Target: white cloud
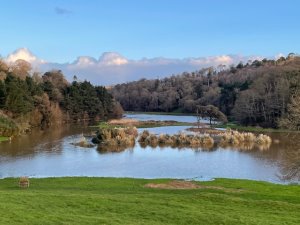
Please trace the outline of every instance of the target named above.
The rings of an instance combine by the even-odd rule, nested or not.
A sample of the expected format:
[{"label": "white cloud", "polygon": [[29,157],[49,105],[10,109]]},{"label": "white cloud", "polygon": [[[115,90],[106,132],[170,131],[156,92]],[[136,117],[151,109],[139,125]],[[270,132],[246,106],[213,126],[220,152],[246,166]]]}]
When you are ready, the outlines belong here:
[{"label": "white cloud", "polygon": [[102,55],[99,59],[99,64],[107,66],[115,66],[124,65],[128,63],[128,60],[119,54],[115,52],[106,52],[102,54]]},{"label": "white cloud", "polygon": [[88,56],[82,56],[78,57],[76,61],[72,64],[80,67],[86,67],[94,65],[97,63],[96,59],[93,58]]},{"label": "white cloud", "polygon": [[6,60],[8,63],[12,63],[20,59],[24,60],[32,64],[38,64],[47,63],[43,60],[38,58],[26,48],[20,48],[15,51],[7,56]]},{"label": "white cloud", "polygon": [[286,55],[282,53],[279,53],[275,55],[275,59],[277,60],[282,57],[286,57]]},{"label": "white cloud", "polygon": [[33,64],[35,70],[38,69],[43,72],[53,69],[61,69],[63,72],[70,81],[75,74],[80,80],[88,80],[96,84],[104,85],[108,85],[137,80],[143,78],[150,78],[165,77],[174,74],[178,74],[187,71],[194,71],[206,67],[223,65],[228,66],[232,64],[236,64],[241,61],[246,62],[249,60],[261,59],[264,57],[252,56],[230,55],[225,55],[204,57],[177,59],[173,59],[161,57],[157,58],[143,58],[139,60],[132,60],[128,59],[116,52],[106,52],[101,55],[98,60],[89,56],[79,56],[74,62],[61,64],[62,63],[48,62],[40,59],[33,54],[26,48],[21,48],[12,53],[7,56],[6,61],[11,63],[19,59],[25,60]]}]

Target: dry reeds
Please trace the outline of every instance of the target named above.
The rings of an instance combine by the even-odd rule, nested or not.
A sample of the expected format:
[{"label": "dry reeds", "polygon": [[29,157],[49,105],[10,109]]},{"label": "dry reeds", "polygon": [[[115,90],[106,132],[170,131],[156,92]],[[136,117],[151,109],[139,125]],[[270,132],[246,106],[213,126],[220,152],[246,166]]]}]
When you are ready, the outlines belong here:
[{"label": "dry reeds", "polygon": [[260,149],[267,149],[270,147],[272,140],[268,135],[261,134],[257,136],[256,137],[253,133],[247,132],[243,132],[233,131],[229,130],[222,134],[221,137],[220,145],[223,147],[230,147],[232,146],[237,148],[241,150],[250,150],[254,148],[254,146],[256,146]]},{"label": "dry reeds", "polygon": [[108,124],[113,125],[134,125],[139,123],[140,122],[134,119],[124,118],[121,119],[114,119],[109,121]]},{"label": "dry reeds", "polygon": [[266,145],[271,144],[272,141],[270,137],[266,135],[262,134],[258,134],[260,135],[255,139],[257,140],[255,140],[257,144]]},{"label": "dry reeds", "polygon": [[212,137],[211,138],[209,134],[204,134],[201,138],[201,142],[202,146],[207,147],[205,148],[209,148],[213,147],[214,143],[214,139]]},{"label": "dry reeds", "polygon": [[141,133],[139,137],[139,141],[141,146],[144,147],[148,145],[152,147],[156,147],[158,145],[162,147],[164,146],[177,147],[201,147],[212,148],[214,144],[214,141],[212,137],[211,137],[207,134],[201,136],[199,135],[192,135],[190,134],[188,135],[182,132],[182,133],[177,134],[173,135],[161,134],[157,136],[153,134],[151,134],[147,131],[146,130]]},{"label": "dry reeds", "polygon": [[[136,137],[138,133],[136,128],[134,127],[129,127],[125,128],[105,128],[99,129],[92,141],[97,144],[101,145],[105,150],[110,149],[105,147],[112,147],[112,151],[114,151],[113,149],[117,148],[118,149],[125,149],[129,147],[133,147],[135,144],[135,137]],[[122,148],[118,147],[122,146]]]},{"label": "dry reeds", "polygon": [[138,140],[138,142],[143,142],[144,143],[150,134],[151,133],[147,130],[144,130],[140,136]]},{"label": "dry reeds", "polygon": [[113,128],[101,129],[97,132],[97,136],[92,139],[97,143],[108,146],[118,146],[133,147],[135,144],[135,138],[138,137],[138,141],[141,147],[145,147],[149,146],[154,147],[161,146],[159,147],[169,146],[173,148],[185,148],[185,147],[210,149],[214,147],[216,143],[223,147],[232,147],[241,150],[247,151],[253,149],[255,145],[260,149],[264,150],[269,148],[272,141],[270,137],[266,135],[262,134],[256,136],[255,134],[248,132],[241,132],[229,130],[226,131],[217,135],[213,135],[205,133],[200,135],[187,134],[183,132],[174,135],[162,134],[158,135],[152,134],[147,130],[145,130],[138,136],[138,133],[137,129],[134,127],[129,127],[125,128]]}]

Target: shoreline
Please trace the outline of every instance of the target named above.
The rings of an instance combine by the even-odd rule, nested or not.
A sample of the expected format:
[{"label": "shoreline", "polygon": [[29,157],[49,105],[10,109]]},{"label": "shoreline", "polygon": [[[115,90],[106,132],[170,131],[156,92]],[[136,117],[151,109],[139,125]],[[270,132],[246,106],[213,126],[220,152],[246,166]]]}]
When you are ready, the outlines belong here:
[{"label": "shoreline", "polygon": [[[31,180],[35,180],[56,179],[114,179],[118,180],[118,179],[122,180],[123,179],[137,180],[158,181],[163,180],[174,181],[172,180],[179,181],[186,181],[200,183],[214,182],[220,180],[225,180],[235,182],[243,181],[246,182],[256,183],[256,182],[260,183],[264,183],[272,185],[293,186],[299,186],[300,188],[300,179],[299,181],[283,182],[275,182],[263,180],[258,180],[243,178],[232,178],[222,177],[204,178],[203,180],[195,178],[177,178],[167,177],[155,178],[153,177],[149,178],[137,177],[133,177],[119,176],[121,177],[115,176],[117,177],[111,176],[90,176],[80,175],[76,176],[77,175],[73,176],[23,176],[28,178]],[[8,177],[0,177],[0,187],[1,185],[1,181],[3,181],[7,179],[17,180],[21,177],[24,177],[22,176],[10,176]]]}]

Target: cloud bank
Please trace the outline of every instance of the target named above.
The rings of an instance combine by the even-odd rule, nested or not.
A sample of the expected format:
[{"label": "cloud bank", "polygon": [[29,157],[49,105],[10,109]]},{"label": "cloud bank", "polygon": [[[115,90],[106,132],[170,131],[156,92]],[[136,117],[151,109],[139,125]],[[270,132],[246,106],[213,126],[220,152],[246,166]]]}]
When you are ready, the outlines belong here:
[{"label": "cloud bank", "polygon": [[88,56],[79,56],[75,61],[68,63],[62,63],[48,62],[35,56],[31,51],[25,48],[20,48],[4,58],[8,63],[12,63],[17,60],[20,59],[26,60],[32,64],[34,70],[42,72],[48,71],[54,69],[62,70],[70,82],[75,74],[79,80],[88,80],[95,84],[102,85],[110,85],[137,80],[144,78],[150,79],[153,78],[161,78],[186,71],[188,72],[198,70],[206,67],[223,65],[228,66],[239,63],[241,61],[246,62],[249,60],[262,59],[262,57],[256,56],[226,55],[192,58],[176,59],[160,57],[156,58],[144,58],[137,60],[132,60],[127,58],[116,52],[104,52],[98,59]]}]

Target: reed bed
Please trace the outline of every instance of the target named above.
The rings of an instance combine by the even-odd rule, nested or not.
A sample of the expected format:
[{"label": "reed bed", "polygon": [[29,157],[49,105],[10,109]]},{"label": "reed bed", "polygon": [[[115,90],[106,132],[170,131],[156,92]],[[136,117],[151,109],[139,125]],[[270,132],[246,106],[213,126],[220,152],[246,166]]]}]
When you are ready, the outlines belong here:
[{"label": "reed bed", "polygon": [[199,147],[208,148],[212,148],[214,145],[214,139],[208,135],[207,134],[203,135],[190,135],[192,134],[181,133],[173,135],[163,134],[157,135],[149,133],[149,131],[145,130],[140,134],[138,141],[140,143],[141,147],[151,146],[152,147],[160,146],[162,147],[166,146],[173,147],[182,147],[201,148]]},{"label": "reed bed", "polygon": [[251,150],[256,146],[257,148],[261,150],[268,150],[272,142],[272,140],[268,135],[260,134],[257,137],[255,134],[248,132],[241,132],[229,130],[219,136],[221,136],[220,146],[223,147],[235,147],[241,150]]},{"label": "reed bed", "polygon": [[241,132],[229,130],[225,132],[217,134],[210,134],[206,133],[202,134],[189,134],[182,132],[174,135],[162,134],[157,135],[151,133],[147,130],[145,130],[138,135],[137,127],[127,127],[125,128],[105,128],[99,129],[96,135],[92,140],[94,144],[99,144],[99,147],[103,146],[107,149],[111,148],[111,152],[115,149],[121,149],[125,150],[127,148],[134,147],[136,138],[137,137],[141,147],[145,147],[149,146],[154,148],[158,146],[162,147],[183,148],[194,148],[211,149],[215,146],[219,146],[224,148],[228,147],[240,150],[247,151],[252,150],[255,146],[260,150],[268,150],[272,142],[271,138],[269,136],[262,134],[256,135],[249,132]]},{"label": "reed bed", "polygon": [[150,146],[153,147],[159,146],[162,147],[166,146],[173,147],[178,147],[203,148],[210,149],[217,145],[224,148],[229,147],[245,151],[251,150],[256,147],[261,150],[265,150],[269,148],[272,142],[271,138],[267,135],[261,134],[257,136],[255,134],[248,132],[228,131],[218,134],[206,134],[208,133],[192,135],[192,134],[181,133],[173,135],[161,134],[157,135],[153,134],[146,130],[144,130],[139,136],[138,141],[142,147]]},{"label": "reed bed", "polygon": [[98,130],[95,137],[92,139],[92,143],[99,144],[100,147],[107,148],[111,147],[113,151],[113,149],[120,149],[119,147],[123,147],[121,149],[135,146],[135,139],[138,135],[138,132],[136,127],[128,127],[124,128],[103,128]]}]

